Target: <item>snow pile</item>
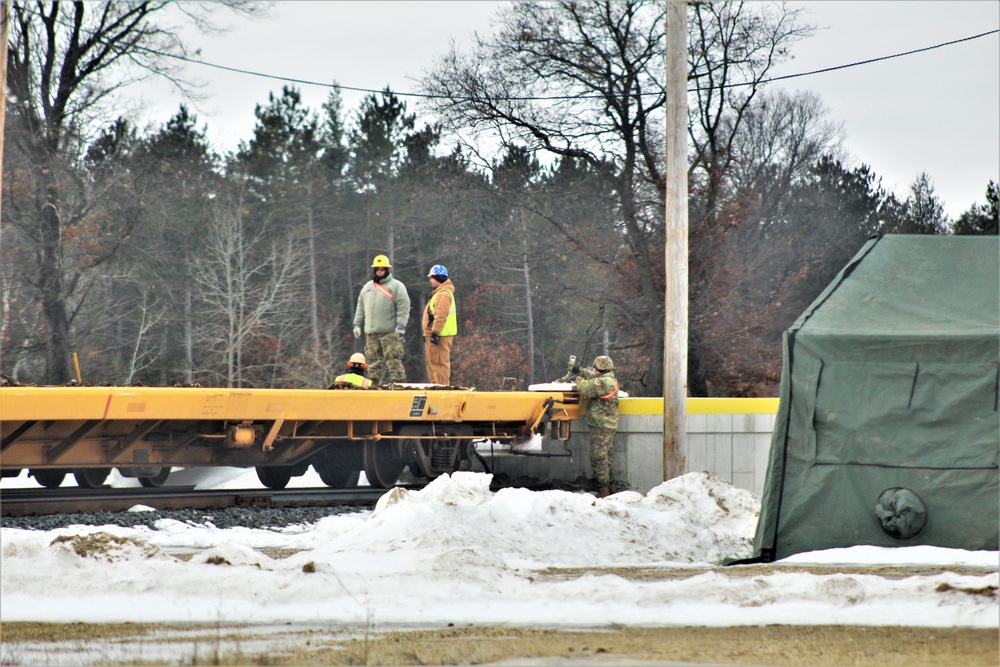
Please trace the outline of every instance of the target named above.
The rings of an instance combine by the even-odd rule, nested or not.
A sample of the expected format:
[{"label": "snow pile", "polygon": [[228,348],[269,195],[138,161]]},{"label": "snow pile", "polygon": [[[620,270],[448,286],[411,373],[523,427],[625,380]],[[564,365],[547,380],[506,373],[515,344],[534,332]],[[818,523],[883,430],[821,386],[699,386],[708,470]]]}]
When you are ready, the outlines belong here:
[{"label": "snow pile", "polygon": [[[464,472],[438,478],[422,490],[391,489],[373,511],[328,517],[314,524],[275,530],[231,528],[161,519],[154,529],[74,526],[49,532],[0,529],[0,621],[320,623],[371,626],[478,624],[592,626],[623,624],[651,626],[830,623],[994,627],[997,619],[997,553],[917,548],[889,550],[867,547],[797,555],[779,572],[716,567],[725,556],[749,557],[760,502],[752,495],[704,473],[691,473],[658,486],[645,495],[627,491],[599,500],[588,494],[511,488],[490,492],[490,475]],[[863,567],[867,562],[945,563],[963,571],[899,578],[870,574],[810,573],[808,564],[829,561]]]},{"label": "snow pile", "polygon": [[672,562],[718,564],[726,556],[749,557],[760,504],[750,492],[735,488],[705,473],[692,473],[659,485],[646,496],[626,491],[602,500],[587,494],[507,488],[494,493],[489,490],[491,475],[460,472],[436,479],[419,492],[396,488],[380,500],[369,527],[349,549],[373,549],[378,545],[388,551],[411,546],[429,550],[472,549],[490,554],[496,561],[510,567],[600,567]]}]

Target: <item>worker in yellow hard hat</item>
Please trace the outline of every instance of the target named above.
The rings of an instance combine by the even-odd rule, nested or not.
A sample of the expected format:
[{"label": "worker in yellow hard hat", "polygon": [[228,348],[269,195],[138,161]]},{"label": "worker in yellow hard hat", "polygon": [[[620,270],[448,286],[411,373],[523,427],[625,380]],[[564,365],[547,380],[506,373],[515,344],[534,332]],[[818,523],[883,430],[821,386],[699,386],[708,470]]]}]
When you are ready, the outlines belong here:
[{"label": "worker in yellow hard hat", "polygon": [[391,275],[392,264],[386,255],[377,255],[372,262],[372,279],[361,288],[354,319],[353,334],[355,338],[360,338],[362,331],[366,334],[365,355],[369,364],[369,376],[375,386],[381,385],[384,370],[388,371],[388,383],[405,382],[406,374],[402,361],[404,336],[410,313],[410,298],[405,285]]},{"label": "worker in yellow hard hat", "polygon": [[337,388],[352,387],[367,389],[372,386],[372,381],[366,376],[366,372],[368,365],[364,354],[357,352],[352,354],[347,363],[348,372],[344,374],[337,376],[334,381],[333,386]]}]

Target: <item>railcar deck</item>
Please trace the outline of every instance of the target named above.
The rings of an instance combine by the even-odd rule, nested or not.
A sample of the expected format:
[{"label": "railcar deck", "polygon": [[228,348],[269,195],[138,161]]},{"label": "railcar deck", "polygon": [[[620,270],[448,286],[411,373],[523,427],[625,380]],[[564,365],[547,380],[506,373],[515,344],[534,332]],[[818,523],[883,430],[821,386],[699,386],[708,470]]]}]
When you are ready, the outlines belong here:
[{"label": "railcar deck", "polygon": [[454,465],[459,455],[466,456],[469,441],[487,438],[502,442],[516,442],[546,431],[562,441],[569,437],[569,423],[580,416],[580,396],[573,390],[488,392],[415,384],[377,390],[251,389],[172,387],[0,386],[0,466],[7,474],[27,467],[33,470],[107,468],[154,470],[176,466],[306,467],[327,449],[356,453],[335,456],[342,465],[356,459],[354,469],[369,469],[361,461],[362,453],[373,459],[375,471],[384,466],[375,460],[389,450],[371,445],[398,440],[389,454],[431,477]]}]

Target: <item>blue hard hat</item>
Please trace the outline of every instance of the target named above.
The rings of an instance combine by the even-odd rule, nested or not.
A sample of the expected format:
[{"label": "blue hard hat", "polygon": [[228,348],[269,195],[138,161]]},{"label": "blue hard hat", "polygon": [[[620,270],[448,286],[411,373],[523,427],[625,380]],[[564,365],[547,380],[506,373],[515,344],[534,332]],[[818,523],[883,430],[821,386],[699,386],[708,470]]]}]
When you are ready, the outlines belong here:
[{"label": "blue hard hat", "polygon": [[439,264],[435,264],[430,270],[427,277],[437,277],[448,278],[449,274],[445,266]]}]

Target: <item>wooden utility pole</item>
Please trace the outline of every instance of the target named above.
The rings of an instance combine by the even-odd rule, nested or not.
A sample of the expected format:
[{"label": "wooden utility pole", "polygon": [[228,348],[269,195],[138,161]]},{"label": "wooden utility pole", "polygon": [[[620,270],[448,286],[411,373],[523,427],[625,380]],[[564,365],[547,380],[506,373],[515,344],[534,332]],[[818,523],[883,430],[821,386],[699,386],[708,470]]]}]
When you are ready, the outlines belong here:
[{"label": "wooden utility pole", "polygon": [[[0,232],[3,220],[2,211],[3,171],[3,163],[6,111],[8,55],[7,51],[10,14],[10,0],[0,0]],[[5,321],[7,314],[4,310],[6,301],[0,298],[0,322]],[[0,342],[0,356],[2,356],[2,342]]]},{"label": "wooden utility pole", "polygon": [[8,56],[7,51],[9,27],[9,8],[10,0],[0,0],[0,221],[2,221],[2,182],[5,120]]},{"label": "wooden utility pole", "polygon": [[663,475],[665,481],[681,475],[685,472],[688,320],[688,204],[687,181],[687,0],[666,0],[666,165],[665,169],[666,191],[665,298],[663,448]]}]

